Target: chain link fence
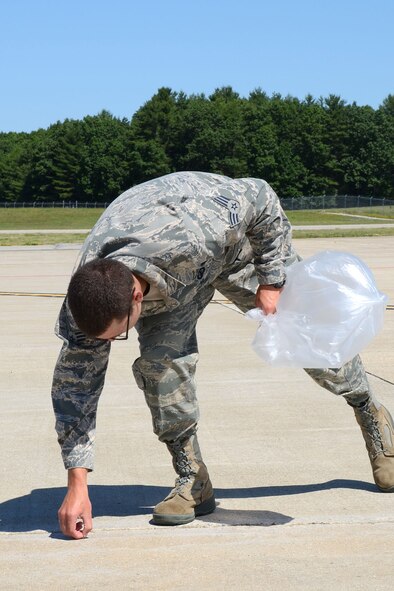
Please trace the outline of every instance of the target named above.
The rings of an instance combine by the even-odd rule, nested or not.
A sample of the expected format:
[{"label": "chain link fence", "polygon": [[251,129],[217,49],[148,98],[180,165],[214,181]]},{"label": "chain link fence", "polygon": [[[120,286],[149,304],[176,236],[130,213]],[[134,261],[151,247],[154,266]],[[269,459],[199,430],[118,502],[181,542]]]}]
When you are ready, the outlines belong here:
[{"label": "chain link fence", "polygon": [[285,210],[328,209],[343,209],[352,208],[363,209],[367,208],[377,210],[385,210],[390,209],[394,210],[394,200],[389,200],[384,198],[368,197],[364,196],[338,195],[329,196],[329,195],[282,198],[281,201],[282,205]]},{"label": "chain link fence", "polygon": [[76,208],[106,208],[111,202],[90,202],[68,201],[58,201],[48,202],[44,201],[32,202],[0,202],[0,207],[3,208],[67,208],[71,209]]},{"label": "chain link fence", "polygon": [[[366,208],[383,213],[389,210],[394,211],[394,200],[373,197],[342,195],[321,195],[317,196],[312,196],[281,198],[282,205],[285,210],[330,209],[364,209]],[[0,202],[0,207],[5,208],[106,208],[110,203],[106,202],[57,201],[49,202],[39,201],[41,202]]]}]

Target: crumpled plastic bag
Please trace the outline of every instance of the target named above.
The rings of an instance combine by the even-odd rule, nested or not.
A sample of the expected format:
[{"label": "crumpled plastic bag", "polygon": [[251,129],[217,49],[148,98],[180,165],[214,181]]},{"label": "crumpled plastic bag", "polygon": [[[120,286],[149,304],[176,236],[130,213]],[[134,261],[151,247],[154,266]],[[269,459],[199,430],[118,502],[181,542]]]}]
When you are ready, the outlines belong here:
[{"label": "crumpled plastic bag", "polygon": [[248,311],[246,317],[260,322],[252,346],[258,355],[270,365],[279,366],[310,368],[339,368],[365,348],[382,327],[385,308],[388,298],[377,289],[372,273],[365,263],[355,256],[346,252],[324,251],[286,268],[287,280],[279,300],[276,314],[266,315],[258,308]]}]

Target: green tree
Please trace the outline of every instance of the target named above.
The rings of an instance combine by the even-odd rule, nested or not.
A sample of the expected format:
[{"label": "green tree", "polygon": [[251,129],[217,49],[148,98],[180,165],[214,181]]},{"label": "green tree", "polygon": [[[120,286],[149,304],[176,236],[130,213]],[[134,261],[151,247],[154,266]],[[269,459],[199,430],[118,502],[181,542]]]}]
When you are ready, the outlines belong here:
[{"label": "green tree", "polygon": [[390,94],[383,100],[382,104],[379,108],[379,110],[384,112],[385,114],[389,116],[394,117],[394,95]]},{"label": "green tree", "polygon": [[[163,87],[135,113],[131,121],[131,129],[134,142],[134,164],[138,169],[135,179],[139,178],[143,170],[149,171],[148,178],[154,171],[161,170],[173,172],[172,161],[176,149],[174,145],[173,132],[177,125],[177,94],[170,89]],[[185,95],[181,95],[181,103]],[[146,142],[147,148],[142,147]]]},{"label": "green tree", "polygon": [[216,90],[208,99],[203,95],[196,95],[191,97],[183,111],[183,116],[177,141],[177,145],[181,147],[181,155],[178,160],[178,169],[200,170],[228,175],[233,177],[244,176],[247,170],[245,143],[242,131],[242,110],[245,102],[229,87]]},{"label": "green tree", "polygon": [[20,200],[22,197],[25,180],[29,170],[29,164],[31,149],[31,139],[29,134],[23,133],[2,133],[0,136],[0,200],[12,202]]},{"label": "green tree", "polygon": [[277,145],[277,137],[276,128],[273,122],[270,112],[270,100],[267,94],[260,89],[257,89],[249,94],[249,99],[246,103],[243,110],[242,130],[241,131],[245,148],[246,167],[249,175],[253,177],[266,179],[267,181],[274,182],[275,176],[276,162],[275,157]]},{"label": "green tree", "polygon": [[9,201],[24,200],[50,201],[55,200],[110,201],[127,187],[170,172],[187,169],[214,172],[234,177],[249,176],[265,178],[281,196],[312,195],[318,193],[360,193],[390,197],[394,197],[394,95],[388,95],[377,110],[347,104],[335,94],[316,100],[309,94],[303,101],[293,97],[275,94],[270,97],[261,89],[255,89],[245,100],[229,86],[216,89],[208,98],[204,94],[187,96],[162,87],[136,112],[131,121],[115,118],[107,110],[81,120],[66,120],[28,134],[0,133],[0,199]]},{"label": "green tree", "polygon": [[31,147],[29,159],[29,167],[25,179],[21,199],[33,202],[38,201],[54,201],[59,199],[59,196],[53,185],[54,172],[53,169],[53,157],[55,145],[50,134],[47,130],[41,129],[31,134]]},{"label": "green tree", "polygon": [[298,196],[303,194],[305,188],[307,175],[307,170],[302,160],[300,151],[301,143],[300,138],[301,106],[299,99],[288,96],[284,100],[280,94],[274,94],[271,99],[269,113],[275,128],[276,140],[276,144],[274,154],[275,166],[272,172],[272,178],[267,179],[279,193],[282,197],[291,196]]},{"label": "green tree", "polygon": [[84,197],[87,201],[110,201],[127,188],[130,177],[129,153],[131,137],[131,130],[128,120],[115,118],[107,111],[103,111],[95,116],[86,116],[80,124],[80,132],[83,143],[83,149],[81,153],[81,185]]},{"label": "green tree", "polygon": [[127,186],[132,186],[146,181],[172,172],[170,168],[168,159],[164,151],[163,147],[153,140],[142,141],[133,139],[130,144],[130,148],[128,156],[129,173]]},{"label": "green tree", "polygon": [[85,195],[82,186],[82,165],[85,147],[80,121],[66,119],[63,123],[57,124],[50,129],[50,136],[52,151],[51,174],[52,172],[52,186],[55,194],[59,200],[70,201],[75,201],[84,199]]},{"label": "green tree", "polygon": [[331,177],[332,168],[336,166],[332,157],[328,140],[326,133],[326,113],[316,101],[315,102],[310,95],[300,104],[299,114],[298,135],[296,146],[297,153],[301,159],[306,171],[304,179],[304,183],[301,189],[304,195],[317,195],[327,193],[335,192],[336,188],[336,181]]},{"label": "green tree", "polygon": [[371,147],[373,160],[375,168],[374,173],[375,179],[375,185],[372,191],[379,196],[394,199],[394,96],[392,95],[393,109],[384,110],[380,109],[374,113],[376,129],[376,139],[374,143]]}]

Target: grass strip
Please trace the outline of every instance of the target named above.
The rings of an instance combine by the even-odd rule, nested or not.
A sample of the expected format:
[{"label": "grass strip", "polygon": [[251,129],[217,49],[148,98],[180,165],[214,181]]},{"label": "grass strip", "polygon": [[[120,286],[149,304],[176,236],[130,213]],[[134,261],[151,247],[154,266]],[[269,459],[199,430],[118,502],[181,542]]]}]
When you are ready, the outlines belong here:
[{"label": "grass strip", "polygon": [[[73,208],[75,209],[61,208],[0,208],[0,230],[25,230],[52,229],[61,231],[63,229],[79,229],[92,228],[104,210],[103,208],[97,209]],[[293,225],[333,225],[350,224],[355,225],[369,223],[373,224],[377,221],[369,218],[367,214],[378,216],[377,212],[358,208],[342,210],[305,210],[285,211]],[[394,222],[394,214],[392,209],[387,209],[386,217],[387,223]],[[366,216],[357,218],[344,215],[333,215],[334,212]]]},{"label": "grass strip", "polygon": [[48,229],[79,229],[92,228],[104,210],[103,208],[98,209],[72,208],[14,208],[16,209],[0,208],[0,230],[7,230]]},{"label": "grass strip", "polygon": [[293,230],[293,238],[336,238],[359,237],[388,236],[394,236],[394,224],[392,228],[373,228],[373,225],[369,228],[363,228],[345,229],[341,230],[340,228],[335,229],[307,230]]},{"label": "grass strip", "polygon": [[[336,214],[331,212],[330,210],[302,210],[298,211],[285,211],[292,225],[347,225],[351,224],[355,226],[362,224],[376,224],[377,220],[364,215],[361,217],[352,217],[352,215],[362,215],[360,214],[355,214],[348,210],[346,212],[351,215],[336,215],[339,214],[346,213],[343,211],[337,211]],[[389,224],[394,222],[394,219],[382,219],[382,221]]]},{"label": "grass strip", "polygon": [[4,234],[0,235],[0,246],[21,246],[52,245],[62,243],[82,243],[85,239],[87,235],[86,233],[76,234],[64,234],[60,233],[58,234]]}]

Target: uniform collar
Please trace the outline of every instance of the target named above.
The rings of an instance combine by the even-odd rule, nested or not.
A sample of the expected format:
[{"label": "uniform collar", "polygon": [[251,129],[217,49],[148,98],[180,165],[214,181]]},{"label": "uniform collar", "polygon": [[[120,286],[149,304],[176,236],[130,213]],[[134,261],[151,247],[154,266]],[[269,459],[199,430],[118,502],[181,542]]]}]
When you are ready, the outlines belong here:
[{"label": "uniform collar", "polygon": [[115,252],[106,258],[112,258],[124,264],[134,273],[140,276],[157,288],[162,295],[167,309],[171,309],[177,307],[179,303],[178,299],[173,295],[177,292],[185,287],[185,284],[161,269],[146,260],[136,256],[120,255]]}]

